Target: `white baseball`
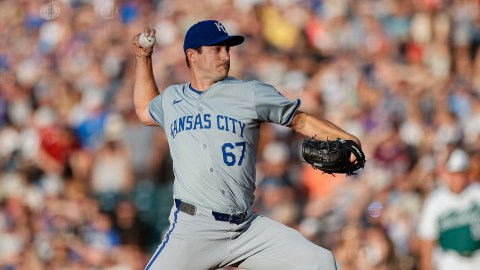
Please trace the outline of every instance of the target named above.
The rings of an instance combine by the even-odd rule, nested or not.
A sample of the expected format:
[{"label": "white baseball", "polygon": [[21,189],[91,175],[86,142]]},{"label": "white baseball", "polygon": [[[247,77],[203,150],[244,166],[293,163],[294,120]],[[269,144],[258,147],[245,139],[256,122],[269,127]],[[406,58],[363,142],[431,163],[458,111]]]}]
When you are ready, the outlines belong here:
[{"label": "white baseball", "polygon": [[141,33],[140,37],[139,35],[139,44],[144,48],[148,48],[153,46],[155,42],[156,41],[155,36],[150,36],[146,37],[144,33]]}]

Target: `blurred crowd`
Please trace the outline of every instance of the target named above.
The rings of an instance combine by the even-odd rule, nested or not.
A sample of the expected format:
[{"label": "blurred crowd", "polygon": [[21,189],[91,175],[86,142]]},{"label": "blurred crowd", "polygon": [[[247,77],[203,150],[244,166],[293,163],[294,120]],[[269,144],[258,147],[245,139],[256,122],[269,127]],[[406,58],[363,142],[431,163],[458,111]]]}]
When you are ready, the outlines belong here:
[{"label": "blurred crowd", "polygon": [[184,33],[192,23],[205,19],[219,19],[231,34],[246,35],[246,43],[232,49],[232,76],[242,79],[256,79],[276,86],[287,98],[302,98],[301,110],[330,120],[360,138],[367,158],[366,168],[352,177],[334,176],[316,171],[302,162],[300,151],[302,137],[286,128],[269,124],[262,125],[258,153],[256,211],[294,228],[316,243],[334,251],[341,269],[417,269],[419,258],[418,220],[426,197],[436,188],[445,184],[445,162],[454,148],[464,148],[470,156],[469,179],[474,183],[480,178],[480,0],[475,0],[168,0],[62,0],[58,1],[0,0],[0,142],[0,269],[16,270],[95,269],[126,270],[143,269],[168,226],[168,214],[172,204],[173,171],[165,136],[160,128],[146,127],[139,123],[134,111],[132,98],[134,67],[131,37],[148,26],[155,28],[157,41],[153,57],[155,78],[160,88],[190,80],[182,49]]}]

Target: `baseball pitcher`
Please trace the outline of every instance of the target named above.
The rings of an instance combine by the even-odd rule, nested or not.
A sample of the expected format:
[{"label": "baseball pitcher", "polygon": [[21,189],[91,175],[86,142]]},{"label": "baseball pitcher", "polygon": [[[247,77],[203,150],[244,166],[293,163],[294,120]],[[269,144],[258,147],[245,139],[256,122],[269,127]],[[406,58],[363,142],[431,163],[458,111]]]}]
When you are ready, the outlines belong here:
[{"label": "baseball pitcher", "polygon": [[186,32],[183,48],[192,81],[170,86],[159,92],[155,83],[151,57],[154,46],[142,46],[139,42],[139,36],[154,37],[155,29],[147,28],[132,38],[136,59],[136,70],[134,92],[134,103],[137,115],[144,124],[162,127],[166,133],[172,157],[175,176],[173,206],[171,211],[169,229],[145,268],[149,270],[215,269],[227,266],[234,266],[252,270],[259,269],[312,270],[316,269],[329,270],[336,269],[335,257],[331,252],[310,242],[295,230],[253,212],[252,205],[254,199],[256,150],[260,124],[265,121],[287,126],[308,137],[319,139],[338,138],[352,141],[360,145],[358,138],[346,132],[327,120],[315,118],[299,110],[300,100],[288,100],[272,86],[258,81],[244,81],[228,77],[230,66],[230,48],[244,42],[244,36],[229,35],[223,24],[213,19],[196,23]]}]

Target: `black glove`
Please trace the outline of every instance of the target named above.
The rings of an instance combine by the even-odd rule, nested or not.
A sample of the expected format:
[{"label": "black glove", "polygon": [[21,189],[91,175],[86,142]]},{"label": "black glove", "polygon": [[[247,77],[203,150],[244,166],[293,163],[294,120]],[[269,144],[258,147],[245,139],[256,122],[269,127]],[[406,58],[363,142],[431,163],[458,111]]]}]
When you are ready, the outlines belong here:
[{"label": "black glove", "polygon": [[[364,167],[366,161],[365,156],[360,146],[352,140],[345,140],[338,138],[334,141],[328,140],[324,141],[311,138],[304,140],[302,146],[302,155],[305,161],[310,164],[313,168],[321,170],[325,173],[332,174],[336,173],[345,174],[348,176],[355,175],[357,170]],[[356,158],[353,162],[350,159],[352,153]]]}]

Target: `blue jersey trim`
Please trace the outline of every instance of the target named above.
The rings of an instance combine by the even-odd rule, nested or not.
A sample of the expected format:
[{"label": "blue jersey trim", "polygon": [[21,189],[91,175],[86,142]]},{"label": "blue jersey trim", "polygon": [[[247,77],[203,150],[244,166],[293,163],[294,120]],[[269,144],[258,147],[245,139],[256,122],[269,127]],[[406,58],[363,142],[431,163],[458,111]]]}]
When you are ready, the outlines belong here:
[{"label": "blue jersey trim", "polygon": [[300,99],[296,99],[297,103],[294,108],[294,109],[290,115],[288,117],[286,121],[282,124],[280,125],[286,125],[290,124],[291,120],[292,122],[293,116],[297,110],[301,103]]},{"label": "blue jersey trim", "polygon": [[153,101],[155,98],[151,100],[148,105],[148,112],[150,116],[159,126],[163,126],[161,122],[160,123],[160,119],[157,119],[153,113],[152,105]]},{"label": "blue jersey trim", "polygon": [[152,112],[149,108],[149,114],[152,119],[157,123],[160,125],[161,125],[159,121],[156,119],[152,113]]},{"label": "blue jersey trim", "polygon": [[190,83],[189,85],[189,89],[194,92],[200,95],[204,93],[201,91],[199,91],[192,87]]},{"label": "blue jersey trim", "polygon": [[161,246],[156,252],[146,267],[145,270],[148,270],[152,265],[165,247],[169,240],[170,236],[170,235],[173,231],[177,222],[178,215],[179,211],[178,207],[174,213],[174,221],[171,228],[170,229],[166,235],[163,242]]}]

